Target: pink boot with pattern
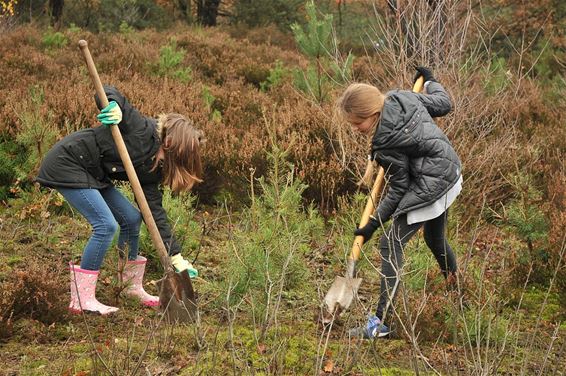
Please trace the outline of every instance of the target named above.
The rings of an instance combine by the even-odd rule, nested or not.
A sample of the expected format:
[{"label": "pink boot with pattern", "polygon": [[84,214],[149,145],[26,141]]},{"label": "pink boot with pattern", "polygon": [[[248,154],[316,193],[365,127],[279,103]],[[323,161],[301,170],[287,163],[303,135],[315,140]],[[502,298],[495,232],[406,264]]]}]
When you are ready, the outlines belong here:
[{"label": "pink boot with pattern", "polygon": [[123,294],[137,298],[145,306],[154,307],[159,305],[159,297],[148,294],[143,287],[143,278],[147,261],[145,257],[138,255],[136,260],[130,261],[127,262],[122,273],[122,281],[126,286],[123,292]]},{"label": "pink boot with pattern", "polygon": [[69,311],[73,313],[90,312],[106,315],[118,311],[118,308],[104,305],[97,300],[95,296],[96,285],[99,274],[99,271],[95,271],[82,269],[78,266],[69,262],[71,282],[70,284],[71,292],[71,301],[69,307]]}]

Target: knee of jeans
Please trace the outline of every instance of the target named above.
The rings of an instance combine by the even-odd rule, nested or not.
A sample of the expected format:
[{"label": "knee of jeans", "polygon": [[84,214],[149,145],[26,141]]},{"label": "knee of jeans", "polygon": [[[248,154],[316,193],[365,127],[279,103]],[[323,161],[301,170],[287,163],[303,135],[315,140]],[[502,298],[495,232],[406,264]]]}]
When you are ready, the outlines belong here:
[{"label": "knee of jeans", "polygon": [[127,219],[128,226],[130,226],[135,229],[139,229],[140,226],[142,221],[142,217],[140,212],[136,210],[129,215]]},{"label": "knee of jeans", "polygon": [[119,226],[116,220],[112,219],[109,219],[105,221],[98,224],[94,226],[94,232],[100,235],[111,239],[119,228]]}]

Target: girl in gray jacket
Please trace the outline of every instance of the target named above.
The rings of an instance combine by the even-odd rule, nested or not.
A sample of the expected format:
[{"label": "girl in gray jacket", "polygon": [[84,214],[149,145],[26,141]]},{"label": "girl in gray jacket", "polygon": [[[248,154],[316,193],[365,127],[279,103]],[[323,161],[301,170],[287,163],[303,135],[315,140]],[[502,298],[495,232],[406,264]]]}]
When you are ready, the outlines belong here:
[{"label": "girl in gray jacket", "polygon": [[425,81],[425,94],[399,90],[390,91],[385,96],[374,86],[358,83],[350,85],[338,100],[339,111],[345,119],[355,130],[372,136],[370,158],[384,168],[389,189],[382,199],[367,225],[354,231],[355,236],[363,236],[365,243],[371,238],[376,229],[391,219],[392,223],[380,240],[381,264],[381,290],[375,315],[370,316],[366,325],[352,330],[351,335],[367,338],[383,337],[389,334],[389,327],[384,324],[399,285],[399,278],[403,265],[403,247],[420,228],[424,226],[424,240],[433,253],[445,278],[453,279],[457,269],[455,256],[446,239],[445,231],[447,219],[447,210],[461,190],[462,181],[460,160],[445,134],[437,127],[432,118],[446,115],[451,109],[451,101],[446,91],[436,80],[429,69],[418,66],[415,81],[422,75]]}]

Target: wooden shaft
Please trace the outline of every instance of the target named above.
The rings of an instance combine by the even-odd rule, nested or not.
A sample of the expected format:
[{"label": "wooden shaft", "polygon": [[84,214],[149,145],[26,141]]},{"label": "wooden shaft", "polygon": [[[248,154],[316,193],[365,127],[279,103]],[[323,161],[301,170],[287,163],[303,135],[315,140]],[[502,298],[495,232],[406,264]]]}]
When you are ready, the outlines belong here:
[{"label": "wooden shaft", "polygon": [[[168,254],[144,194],[120,131],[118,125],[111,125],[110,130],[125,169],[136,199],[144,220],[149,232],[154,246],[157,250],[163,266],[168,273],[173,270]],[[88,43],[84,40],[80,40],[79,45],[87,64],[88,70],[103,108],[108,105],[108,101],[88,47]]]},{"label": "wooden shaft", "polygon": [[[366,225],[369,221],[369,217],[374,211],[377,204],[376,200],[383,187],[384,179],[384,170],[380,165],[379,169],[378,174],[376,178],[369,198],[367,202],[360,221],[359,226],[360,228]],[[364,242],[363,236],[356,236],[350,253],[350,259],[357,260],[359,259],[361,248]]]},{"label": "wooden shaft", "polygon": [[[383,187],[384,181],[384,170],[380,165],[376,179],[362,215],[359,226],[360,228],[364,226],[369,222],[369,218],[377,206],[377,199]],[[356,261],[359,259],[362,246],[364,241],[362,236],[356,236],[351,249],[349,259]],[[412,91],[417,93],[423,90],[422,89],[424,84],[424,78],[421,76],[415,83]]]},{"label": "wooden shaft", "polygon": [[419,94],[423,89],[424,83],[424,77],[422,76],[420,76],[414,84],[412,91]]}]

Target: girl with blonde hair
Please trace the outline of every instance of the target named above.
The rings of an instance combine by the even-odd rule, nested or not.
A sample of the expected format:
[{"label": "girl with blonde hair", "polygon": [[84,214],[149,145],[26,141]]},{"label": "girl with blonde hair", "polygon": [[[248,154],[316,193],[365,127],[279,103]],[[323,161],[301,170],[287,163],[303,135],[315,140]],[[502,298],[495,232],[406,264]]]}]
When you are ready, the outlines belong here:
[{"label": "girl with blonde hair", "polygon": [[143,287],[143,277],[147,259],[139,254],[139,234],[142,217],[138,209],[114,187],[113,180],[129,181],[108,127],[114,124],[118,125],[157,226],[177,272],[186,271],[192,278],[198,274],[195,268],[182,257],[180,245],[173,234],[162,203],[162,192],[160,185],[168,186],[175,194],[192,189],[193,185],[202,181],[201,146],[203,141],[201,132],[195,128],[193,122],[182,115],[171,113],[159,116],[158,120],[141,115],[115,87],[104,86],[110,104],[102,110],[99,99],[95,97],[100,113],[97,117],[103,126],[74,132],[55,144],[45,156],[36,179],[42,185],[53,188],[60,192],[74,209],[83,215],[92,226],[92,234],[84,249],[80,266],[70,263],[71,279],[71,299],[69,310],[75,313],[86,311],[105,315],[115,312],[119,309],[102,304],[94,296],[101,263],[119,227],[118,247],[125,264],[121,276],[127,287],[122,293],[138,298],[144,306],[157,306],[160,298],[148,294]]},{"label": "girl with blonde hair", "polygon": [[461,162],[447,137],[435,123],[433,117],[445,116],[451,109],[451,101],[446,91],[436,80],[429,69],[418,66],[415,81],[423,75],[425,83],[425,93],[421,94],[400,90],[389,91],[385,96],[376,88],[368,84],[354,83],[347,88],[337,102],[340,113],[354,129],[371,137],[370,159],[385,168],[388,190],[377,207],[368,224],[354,231],[354,235],[363,237],[366,243],[378,228],[391,219],[392,223],[379,241],[381,257],[381,289],[375,314],[369,316],[366,325],[351,330],[351,335],[369,339],[388,335],[391,329],[384,323],[391,313],[394,298],[399,285],[399,278],[403,265],[403,250],[408,241],[420,228],[424,228],[424,240],[434,255],[445,278],[453,280],[457,269],[455,256],[446,239],[447,210],[462,189]]}]

